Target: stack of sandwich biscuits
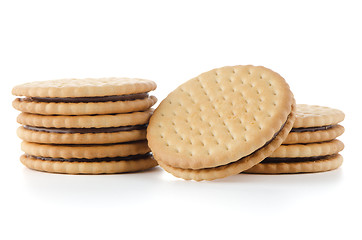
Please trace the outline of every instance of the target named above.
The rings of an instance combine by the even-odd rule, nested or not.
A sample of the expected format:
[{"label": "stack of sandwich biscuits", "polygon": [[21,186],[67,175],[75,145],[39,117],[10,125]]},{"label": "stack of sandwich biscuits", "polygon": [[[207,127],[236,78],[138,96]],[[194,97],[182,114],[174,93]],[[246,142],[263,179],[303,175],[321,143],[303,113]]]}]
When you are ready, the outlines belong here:
[{"label": "stack of sandwich biscuits", "polygon": [[157,162],[153,158],[146,140],[146,129],[150,118],[153,112],[151,108],[158,100],[153,96],[149,96],[148,92],[156,89],[156,84],[152,81],[140,79],[116,78],[102,78],[100,79],[67,79],[27,83],[14,87],[12,93],[17,96],[22,96],[13,101],[14,108],[22,112],[16,120],[23,125],[17,129],[18,136],[23,140],[21,149],[26,153],[21,158],[21,162],[26,166],[35,170],[58,173],[81,174],[94,174],[131,172],[143,170],[156,166]]},{"label": "stack of sandwich biscuits", "polygon": [[342,164],[343,159],[339,152],[343,150],[344,144],[336,138],[344,133],[344,127],[338,124],[344,120],[344,113],[339,110],[327,107],[314,105],[298,104],[297,106],[296,119],[293,128],[281,146],[270,156],[255,166],[245,171],[248,173],[263,173],[267,174],[286,173],[324,172],[338,168]]}]

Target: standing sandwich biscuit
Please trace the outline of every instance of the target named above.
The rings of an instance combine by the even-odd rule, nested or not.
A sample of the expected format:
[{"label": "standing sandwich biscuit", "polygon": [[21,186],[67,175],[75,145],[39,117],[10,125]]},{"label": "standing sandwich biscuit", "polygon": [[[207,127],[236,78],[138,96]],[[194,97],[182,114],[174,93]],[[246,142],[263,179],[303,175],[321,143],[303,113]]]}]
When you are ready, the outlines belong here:
[{"label": "standing sandwich biscuit", "polygon": [[214,69],[188,81],[169,94],[161,103],[152,116],[147,131],[147,138],[151,149],[160,166],[175,176],[189,180],[211,180],[237,174],[259,163],[281,145],[292,128],[295,118],[295,103],[293,95],[284,79],[278,74],[264,67],[246,66],[233,66]]}]

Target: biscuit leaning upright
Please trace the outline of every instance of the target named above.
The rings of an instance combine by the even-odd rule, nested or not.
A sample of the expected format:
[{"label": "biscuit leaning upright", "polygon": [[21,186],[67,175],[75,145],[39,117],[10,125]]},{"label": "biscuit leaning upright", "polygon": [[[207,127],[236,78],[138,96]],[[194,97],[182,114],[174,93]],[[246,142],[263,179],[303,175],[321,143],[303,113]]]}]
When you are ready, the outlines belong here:
[{"label": "biscuit leaning upright", "polygon": [[175,176],[189,180],[211,180],[237,174],[257,164],[279,147],[287,136],[293,125],[295,118],[295,103],[293,95],[284,79],[278,74],[267,68],[252,66],[233,66],[218,68],[202,74],[181,85],[164,99],[151,117],[147,131],[147,140],[155,158],[161,167]]},{"label": "biscuit leaning upright", "polygon": [[13,100],[13,107],[23,112],[16,119],[22,126],[18,127],[17,135],[23,140],[22,149],[25,153],[20,159],[25,166],[37,170],[57,173],[80,174],[93,174],[131,172],[144,170],[157,165],[150,152],[146,139],[146,130],[149,119],[153,112],[150,108],[156,101],[155,96],[149,96],[148,92],[155,89],[156,85],[153,81],[140,79],[118,78],[102,78],[98,79],[66,79],[26,83],[13,88],[12,94],[25,97]]}]

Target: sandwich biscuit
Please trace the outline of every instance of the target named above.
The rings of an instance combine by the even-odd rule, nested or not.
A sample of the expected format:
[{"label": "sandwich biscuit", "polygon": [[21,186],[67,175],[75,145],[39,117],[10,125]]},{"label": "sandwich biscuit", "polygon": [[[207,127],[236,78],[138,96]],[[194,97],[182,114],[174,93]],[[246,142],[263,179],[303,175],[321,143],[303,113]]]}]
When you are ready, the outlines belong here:
[{"label": "sandwich biscuit", "polygon": [[151,149],[160,166],[175,176],[189,180],[211,180],[237,174],[257,164],[279,147],[292,128],[295,118],[295,103],[293,95],[284,79],[278,74],[267,68],[252,66],[234,66],[218,68],[202,74],[181,85],[164,99],[151,117],[147,132],[147,138]]}]

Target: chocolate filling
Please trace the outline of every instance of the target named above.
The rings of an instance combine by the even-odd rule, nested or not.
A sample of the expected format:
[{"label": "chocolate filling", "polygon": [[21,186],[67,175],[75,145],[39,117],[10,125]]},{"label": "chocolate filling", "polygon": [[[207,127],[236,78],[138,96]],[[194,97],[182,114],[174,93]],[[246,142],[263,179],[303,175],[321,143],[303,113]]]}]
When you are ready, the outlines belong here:
[{"label": "chocolate filling", "polygon": [[150,153],[145,153],[147,154],[129,155],[131,156],[121,157],[116,157],[96,158],[91,159],[81,158],[72,158],[68,159],[62,158],[40,157],[40,156],[27,155],[25,156],[29,157],[41,160],[49,161],[53,161],[72,162],[105,162],[118,161],[137,160],[147,158],[153,155]]},{"label": "chocolate filling", "polygon": [[51,133],[78,133],[82,134],[91,133],[110,133],[126,131],[139,130],[146,129],[148,125],[149,124],[145,124],[143,125],[122,126],[118,127],[100,128],[47,128],[30,126],[24,125],[23,127],[26,129],[34,131],[46,132]]},{"label": "chocolate filling", "polygon": [[315,127],[301,128],[292,128],[291,132],[313,132],[317,131],[326,130],[331,128],[335,126],[333,125],[328,125],[326,126]]},{"label": "chocolate filling", "polygon": [[120,95],[107,96],[89,97],[81,97],[63,98],[59,98],[37,97],[33,97],[19,98],[20,101],[42,102],[52,102],[59,103],[57,102],[70,103],[78,103],[85,102],[83,103],[96,102],[107,102],[126,101],[130,101],[139,99],[143,99],[148,97],[148,93],[136,93],[138,94]]},{"label": "chocolate filling", "polygon": [[327,155],[325,156],[321,156],[305,157],[287,158],[275,158],[269,157],[263,160],[261,163],[293,163],[300,162],[317,161],[334,155]]}]

